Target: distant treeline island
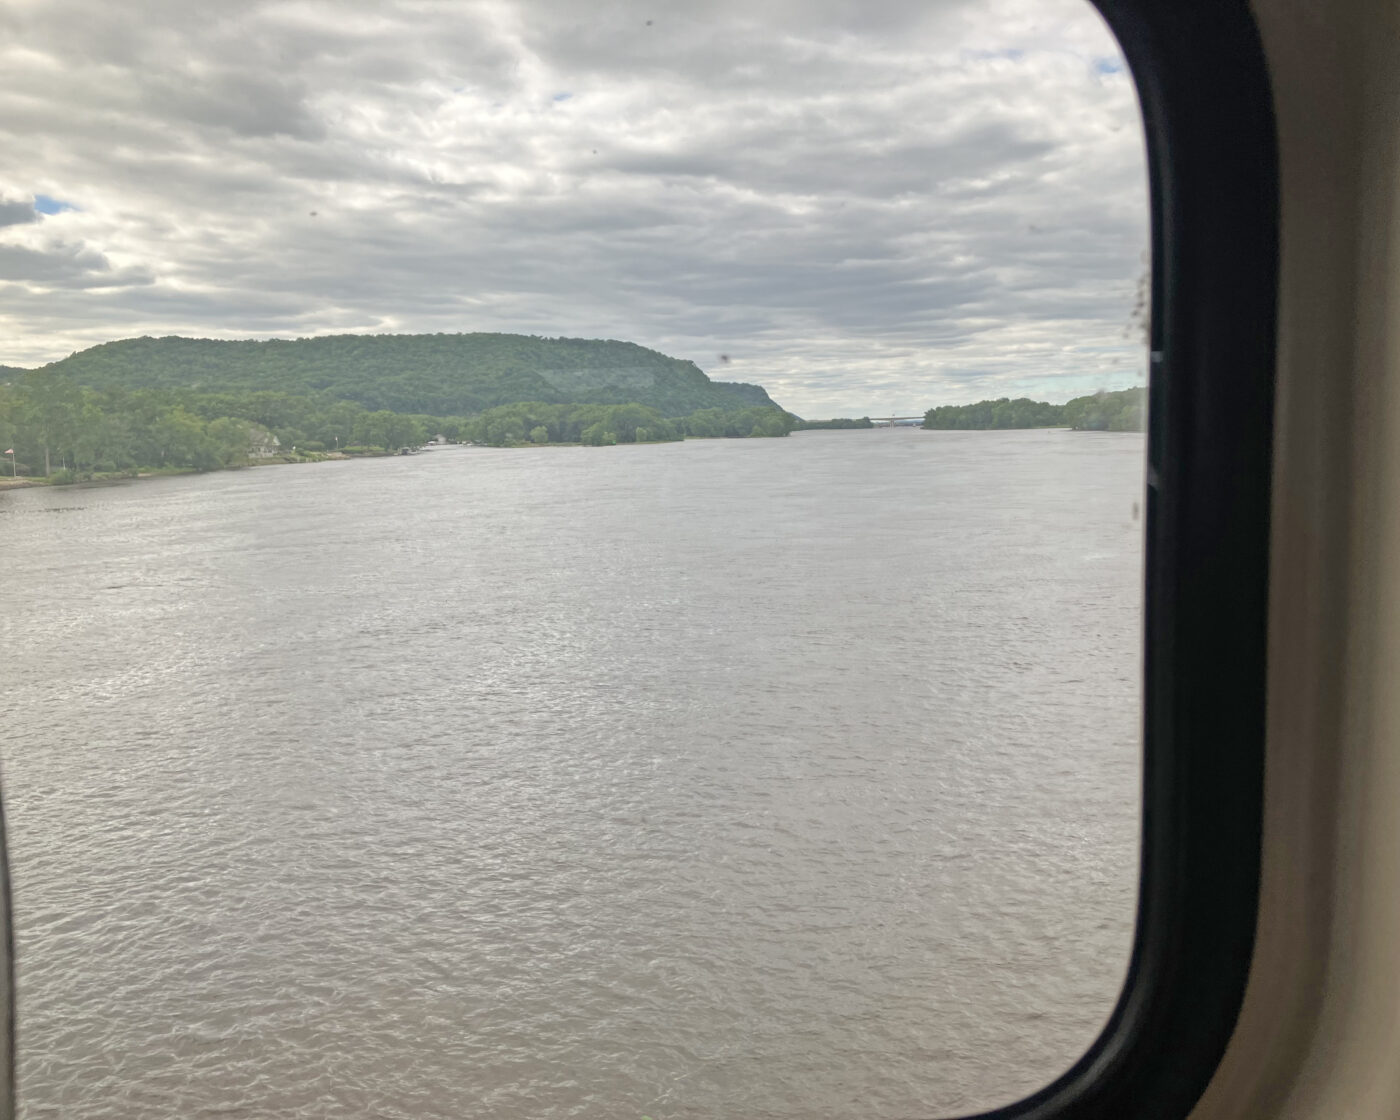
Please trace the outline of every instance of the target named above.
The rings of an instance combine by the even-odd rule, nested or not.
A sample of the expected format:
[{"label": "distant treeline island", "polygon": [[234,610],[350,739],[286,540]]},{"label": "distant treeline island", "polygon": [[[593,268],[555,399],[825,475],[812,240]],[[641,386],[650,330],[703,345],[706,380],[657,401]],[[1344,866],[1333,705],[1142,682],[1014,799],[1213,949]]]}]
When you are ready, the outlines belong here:
[{"label": "distant treeline island", "polygon": [[[63,482],[385,453],[418,447],[434,439],[503,447],[548,444],[614,445],[698,438],[782,437],[798,429],[872,427],[869,418],[803,421],[779,407],[759,385],[712,381],[697,365],[627,342],[497,334],[437,334],[433,335],[341,336],[282,341],[221,341],[176,337],[131,339],[99,345],[38,369],[0,366],[0,446],[8,473],[35,481]],[[1141,390],[1128,390],[1052,405],[1022,399],[931,409],[924,428],[1003,428],[1061,426],[1126,430],[1141,427]]]},{"label": "distant treeline island", "polygon": [[1028,398],[985,400],[967,405],[937,407],[926,411],[922,428],[932,430],[939,429],[994,430],[1060,427],[1090,431],[1143,431],[1146,391],[1142,386],[1118,391],[1102,392],[1075,398],[1062,405],[1034,401]]},{"label": "distant treeline island", "polygon": [[[936,407],[926,411],[921,427],[926,430],[1000,430],[1046,428],[1067,428],[1086,431],[1143,431],[1146,389],[1138,387],[1124,390],[1101,392],[1076,398],[1062,405],[1035,401],[1028,398],[985,400],[966,405]],[[877,424],[870,417],[798,421],[794,430],[874,428]]]}]

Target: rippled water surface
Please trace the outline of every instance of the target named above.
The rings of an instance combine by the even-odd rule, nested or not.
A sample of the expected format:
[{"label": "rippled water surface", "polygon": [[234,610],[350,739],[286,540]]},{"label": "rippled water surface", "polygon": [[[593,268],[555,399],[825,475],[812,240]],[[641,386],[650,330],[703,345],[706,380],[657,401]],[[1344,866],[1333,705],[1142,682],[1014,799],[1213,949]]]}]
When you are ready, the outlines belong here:
[{"label": "rippled water surface", "polygon": [[910,1118],[1005,1103],[1060,1073],[1093,1039],[1119,990],[1132,931],[1137,827],[1141,436],[1060,432],[930,433],[900,430],[598,449],[440,449],[414,457],[282,467],[86,488],[0,493],[0,562],[5,572],[3,742],[18,937],[21,1106],[25,1118],[678,1118]]}]

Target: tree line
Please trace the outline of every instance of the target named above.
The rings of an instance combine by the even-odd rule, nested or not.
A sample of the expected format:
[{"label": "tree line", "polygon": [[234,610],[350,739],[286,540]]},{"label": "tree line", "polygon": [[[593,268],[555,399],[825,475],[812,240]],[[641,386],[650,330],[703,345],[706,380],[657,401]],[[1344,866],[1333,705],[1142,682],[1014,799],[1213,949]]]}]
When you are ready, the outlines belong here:
[{"label": "tree line", "polygon": [[805,420],[799,421],[794,425],[794,430],[828,430],[869,429],[874,427],[872,420],[867,416],[856,419],[848,418],[837,418],[825,420]]},{"label": "tree line", "polygon": [[398,413],[337,399],[264,390],[241,392],[202,392],[186,389],[93,389],[76,385],[71,379],[41,370],[21,372],[0,389],[0,450],[13,451],[5,465],[21,475],[54,477],[60,480],[165,469],[209,470],[246,464],[257,445],[274,436],[279,455],[305,457],[330,452],[370,453],[418,446],[434,437],[499,446],[566,442],[596,445],[681,439],[690,436],[739,437],[788,435],[794,418],[774,406],[730,410],[706,409],[669,419],[656,409],[635,403],[618,405],[529,403],[504,405],[472,417]]},{"label": "tree line", "polygon": [[[613,404],[534,401],[501,405],[473,415],[437,415],[370,408],[325,392],[301,394],[262,389],[235,390],[91,388],[49,370],[9,370],[10,382],[0,385],[0,446],[18,474],[65,478],[161,469],[214,469],[247,463],[255,443],[275,436],[280,454],[304,456],[336,451],[373,452],[420,445],[433,436],[494,446],[548,443],[598,445],[703,438],[780,437],[804,428],[863,428],[871,426],[869,418],[802,421],[776,406],[698,409],[676,417],[639,402]],[[1059,426],[1085,430],[1142,431],[1146,390],[1136,388],[1082,396],[1059,406],[1022,397],[929,409],[923,423],[925,429],[1009,429]]]},{"label": "tree line", "polygon": [[374,451],[419,445],[443,428],[460,428],[461,419],[406,415],[383,410],[372,411],[351,402],[311,398],[276,392],[202,393],[185,390],[99,390],[80,387],[67,378],[40,371],[27,371],[0,388],[0,441],[16,474],[65,478],[160,469],[214,469],[247,463],[256,443],[274,435],[282,453],[307,455],[336,449]]},{"label": "tree line", "polygon": [[926,411],[922,427],[928,430],[995,430],[1064,427],[1080,430],[1142,431],[1144,426],[1146,395],[1145,387],[1137,387],[1113,392],[1104,391],[1075,398],[1061,405],[1035,401],[1028,398],[985,400],[968,405],[935,407]]},{"label": "tree line", "polygon": [[627,443],[672,441],[687,438],[720,438],[781,437],[793,430],[794,417],[777,407],[754,407],[734,410],[702,409],[678,418],[666,418],[659,410],[636,403],[612,405],[525,402],[498,406],[462,423],[459,438],[492,446],[512,446],[530,443],[577,443],[594,446]]}]

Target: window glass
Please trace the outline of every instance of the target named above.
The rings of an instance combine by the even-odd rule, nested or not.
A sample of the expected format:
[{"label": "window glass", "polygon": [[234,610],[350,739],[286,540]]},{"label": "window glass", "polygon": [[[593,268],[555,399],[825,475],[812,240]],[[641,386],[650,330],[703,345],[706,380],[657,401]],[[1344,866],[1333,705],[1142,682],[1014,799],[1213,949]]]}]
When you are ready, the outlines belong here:
[{"label": "window glass", "polygon": [[1063,1072],[1093,1041],[1118,996],[1131,943],[1137,868],[1147,203],[1140,117],[1119,49],[1084,0],[762,4],[96,3],[0,6],[0,323],[0,560],[5,570],[3,766],[15,892],[21,1115],[167,1120],[224,1112],[277,1117],[902,1117],[1007,1104]]}]

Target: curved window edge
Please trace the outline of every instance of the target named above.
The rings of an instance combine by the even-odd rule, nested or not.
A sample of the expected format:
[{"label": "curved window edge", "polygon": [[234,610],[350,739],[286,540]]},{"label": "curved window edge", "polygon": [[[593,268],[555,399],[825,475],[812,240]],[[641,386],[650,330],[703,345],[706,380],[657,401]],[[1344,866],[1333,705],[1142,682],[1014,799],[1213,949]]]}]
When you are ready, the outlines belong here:
[{"label": "curved window edge", "polygon": [[1015,1104],[978,1114],[977,1120],[1181,1120],[1193,1109],[1220,1063],[1239,1014],[1251,964],[1258,908],[1265,724],[1265,670],[1278,245],[1278,171],[1272,93],[1259,33],[1245,0],[1092,0],[1118,39],[1136,83],[1146,132],[1152,215],[1152,329],[1148,416],[1142,836],[1136,937],[1122,994],[1102,1033],[1082,1058],[1055,1082]]}]

